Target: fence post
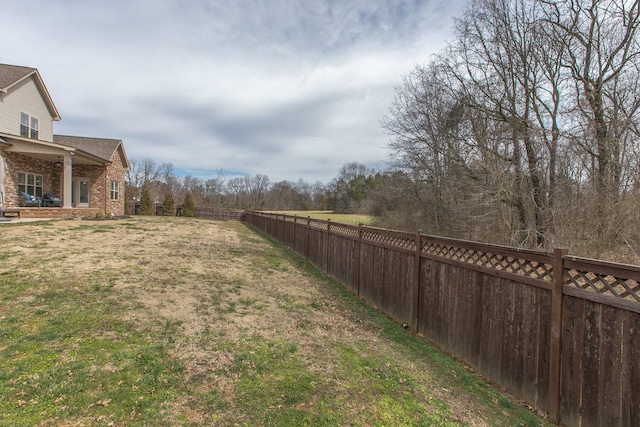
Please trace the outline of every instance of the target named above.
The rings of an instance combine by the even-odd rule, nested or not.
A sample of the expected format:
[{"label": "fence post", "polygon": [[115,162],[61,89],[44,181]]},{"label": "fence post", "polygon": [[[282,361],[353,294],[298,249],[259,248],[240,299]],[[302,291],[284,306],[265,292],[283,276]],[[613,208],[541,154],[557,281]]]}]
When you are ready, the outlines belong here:
[{"label": "fence post", "polygon": [[330,231],[331,225],[331,219],[327,219],[327,225],[325,237],[325,268],[327,275],[329,272],[329,251],[330,253],[329,246]]},{"label": "fence post", "polygon": [[559,422],[560,416],[559,410],[560,404],[561,372],[562,328],[563,293],[564,275],[564,258],[569,251],[565,248],[555,248],[553,258],[553,285],[551,299],[551,322],[549,360],[549,417],[554,422]]},{"label": "fence post", "polygon": [[311,218],[309,215],[307,218],[307,229],[305,247],[305,256],[306,260],[309,260],[310,236],[310,228]]},{"label": "fence post", "polygon": [[296,237],[297,219],[297,214],[294,215],[293,228],[293,241],[291,246],[297,253],[296,248],[297,248],[296,243]]},{"label": "fence post", "polygon": [[[281,233],[280,242],[284,245],[286,246],[285,242],[286,230],[286,214],[283,214],[282,224],[283,224],[281,228],[282,229]],[[276,214],[276,220],[278,220],[278,214]]]},{"label": "fence post", "polygon": [[361,250],[363,230],[363,223],[359,223],[358,228],[358,243],[356,259],[356,287],[357,295],[360,296],[360,277],[361,255]]},{"label": "fence post", "polygon": [[422,230],[418,229],[416,234],[415,241],[414,267],[413,276],[413,296],[412,307],[410,321],[411,330],[418,333],[418,323],[420,304],[419,297],[420,299],[421,281],[420,271],[421,269],[421,244]]}]

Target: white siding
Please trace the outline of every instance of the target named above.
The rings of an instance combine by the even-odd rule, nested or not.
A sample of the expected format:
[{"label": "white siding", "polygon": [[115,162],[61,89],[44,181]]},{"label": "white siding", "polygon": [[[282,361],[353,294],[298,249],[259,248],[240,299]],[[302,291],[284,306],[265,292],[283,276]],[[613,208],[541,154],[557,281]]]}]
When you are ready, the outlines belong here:
[{"label": "white siding", "polygon": [[44,141],[53,142],[53,119],[32,77],[15,87],[9,90],[7,94],[0,93],[0,132],[20,136],[20,113],[23,112],[37,118],[39,122],[39,139]]}]

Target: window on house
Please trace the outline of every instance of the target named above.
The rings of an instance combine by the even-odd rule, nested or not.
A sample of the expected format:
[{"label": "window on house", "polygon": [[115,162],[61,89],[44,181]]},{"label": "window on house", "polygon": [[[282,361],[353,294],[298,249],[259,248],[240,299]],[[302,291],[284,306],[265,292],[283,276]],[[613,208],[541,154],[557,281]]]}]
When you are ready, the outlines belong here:
[{"label": "window on house", "polygon": [[119,200],[119,182],[115,181],[111,181],[110,186],[110,199],[115,201]]},{"label": "window on house", "polygon": [[29,135],[29,127],[30,119],[29,115],[25,114],[26,113],[21,113],[20,124],[20,135],[26,137],[30,136]]},{"label": "window on house", "polygon": [[42,197],[43,193],[43,177],[44,176],[30,173],[18,172],[18,193],[26,192],[34,196],[38,197]]},{"label": "window on house", "polygon": [[39,123],[37,118],[31,117],[31,121],[30,138],[34,139],[38,139],[39,133]]},{"label": "window on house", "polygon": [[24,137],[28,137],[34,139],[38,139],[39,133],[39,123],[38,119],[29,115],[25,113],[21,113],[20,120],[20,135]]}]

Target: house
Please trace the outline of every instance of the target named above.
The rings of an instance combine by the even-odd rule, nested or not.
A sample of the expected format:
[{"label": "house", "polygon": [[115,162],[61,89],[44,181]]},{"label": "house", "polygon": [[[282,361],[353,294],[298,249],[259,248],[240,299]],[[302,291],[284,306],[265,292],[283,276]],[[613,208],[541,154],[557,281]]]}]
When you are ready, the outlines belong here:
[{"label": "house", "polygon": [[[0,206],[6,210],[19,209],[24,216],[57,217],[75,217],[99,215],[123,215],[125,207],[124,192],[125,184],[124,177],[129,165],[122,140],[58,135],[54,134],[53,126],[61,117],[37,69],[28,67],[0,64]],[[59,208],[38,207],[39,202],[27,203],[22,196],[25,192],[39,200],[49,193],[63,200],[56,203]],[[35,207],[24,207],[28,204]]]}]

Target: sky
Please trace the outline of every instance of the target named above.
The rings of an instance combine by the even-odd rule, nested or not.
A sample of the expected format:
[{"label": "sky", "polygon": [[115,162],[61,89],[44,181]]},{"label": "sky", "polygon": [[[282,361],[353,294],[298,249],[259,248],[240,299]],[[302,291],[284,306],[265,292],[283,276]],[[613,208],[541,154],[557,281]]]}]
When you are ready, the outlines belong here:
[{"label": "sky", "polygon": [[417,64],[424,64],[453,40],[453,18],[461,16],[466,0],[32,0],[0,0],[0,63],[37,68],[63,120],[54,124],[55,134],[121,139],[129,158],[154,160],[157,164],[172,163],[177,174],[209,179],[222,171],[226,177],[262,174],[272,182],[284,180],[329,183],[346,163],[355,162],[383,171],[389,158],[389,137],[379,123],[390,110],[396,87]]}]

